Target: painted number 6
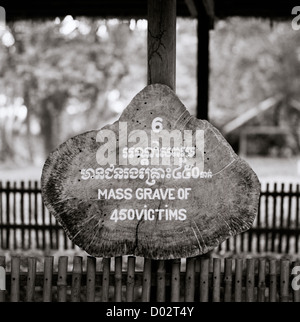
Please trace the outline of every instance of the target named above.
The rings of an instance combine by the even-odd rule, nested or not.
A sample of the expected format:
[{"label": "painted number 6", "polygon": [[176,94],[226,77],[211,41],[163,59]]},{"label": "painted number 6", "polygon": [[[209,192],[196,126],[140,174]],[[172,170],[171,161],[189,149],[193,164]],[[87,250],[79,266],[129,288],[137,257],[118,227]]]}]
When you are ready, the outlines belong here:
[{"label": "painted number 6", "polygon": [[163,124],[162,126],[163,119],[159,117],[157,117],[153,119],[152,124],[152,131],[156,133],[159,133],[163,128]]}]

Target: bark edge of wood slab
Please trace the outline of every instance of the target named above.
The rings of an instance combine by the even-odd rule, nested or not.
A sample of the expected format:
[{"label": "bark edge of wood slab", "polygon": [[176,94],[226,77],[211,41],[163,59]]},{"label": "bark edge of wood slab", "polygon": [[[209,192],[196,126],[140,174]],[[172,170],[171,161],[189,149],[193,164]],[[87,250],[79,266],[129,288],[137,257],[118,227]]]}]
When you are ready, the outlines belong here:
[{"label": "bark edge of wood slab", "polygon": [[[136,95],[120,116],[119,120],[98,130],[92,130],[70,138],[49,155],[43,167],[41,182],[43,200],[50,212],[62,226],[70,239],[89,254],[96,257],[111,257],[125,255],[133,255],[156,259],[168,259],[197,256],[211,251],[226,239],[249,229],[252,225],[258,210],[260,191],[260,183],[255,173],[247,163],[238,156],[218,130],[207,121],[198,119],[190,115],[175,93],[167,85],[153,84],[146,87]],[[132,177],[132,173],[140,173],[146,165],[115,165],[124,172],[122,177],[114,172],[117,178],[100,175],[84,179],[82,169],[91,171],[102,167],[104,171],[116,171],[112,165],[100,166],[96,158],[100,144],[96,138],[100,130],[112,130],[116,135],[117,144],[124,138],[120,131],[119,122],[127,122],[127,135],[133,135],[133,130],[143,130],[150,138],[152,121],[156,117],[163,119],[164,129],[173,130],[190,131],[202,130],[204,134],[204,172],[209,170],[212,176],[208,178],[198,178],[170,177],[169,172],[178,166],[171,165],[147,166],[151,168],[160,168],[164,176],[158,177],[149,185],[145,183],[145,176]],[[131,220],[112,220],[110,214],[121,209],[133,209],[138,211]],[[137,199],[136,192],[145,188],[159,191],[155,199]],[[173,192],[174,199],[156,199],[166,191]],[[179,189],[188,189],[190,194],[186,199],[179,199]],[[185,220],[180,220],[173,214],[180,209],[185,209]],[[113,190],[112,197],[99,198],[99,188],[101,192]],[[143,209],[149,210],[149,218],[136,216]],[[109,150],[116,149],[117,161],[120,153],[118,146],[108,143]],[[132,189],[132,198],[125,199],[124,189]],[[123,193],[123,198],[116,199],[116,188]],[[150,209],[155,210],[155,220],[150,220]],[[130,176],[125,176],[125,168],[129,169]],[[174,215],[167,219],[167,211]]]}]

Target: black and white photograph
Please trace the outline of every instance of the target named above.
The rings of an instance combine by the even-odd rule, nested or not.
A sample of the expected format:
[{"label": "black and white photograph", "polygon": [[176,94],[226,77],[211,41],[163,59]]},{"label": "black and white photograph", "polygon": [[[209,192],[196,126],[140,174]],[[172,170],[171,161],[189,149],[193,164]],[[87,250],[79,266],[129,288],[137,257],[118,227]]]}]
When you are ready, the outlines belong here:
[{"label": "black and white photograph", "polygon": [[124,317],[134,320],[163,318],[198,319],[204,302],[300,302],[300,1],[240,0],[152,0],[26,1],[0,1],[0,302],[98,302],[99,318],[112,320]]}]

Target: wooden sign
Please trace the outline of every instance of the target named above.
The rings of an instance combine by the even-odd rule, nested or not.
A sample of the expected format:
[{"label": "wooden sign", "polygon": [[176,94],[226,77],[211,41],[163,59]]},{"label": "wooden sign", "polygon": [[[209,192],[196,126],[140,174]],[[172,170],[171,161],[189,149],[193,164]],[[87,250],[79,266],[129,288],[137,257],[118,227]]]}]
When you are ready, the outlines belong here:
[{"label": "wooden sign", "polygon": [[124,111],[118,121],[99,130],[90,131],[69,139],[49,156],[44,166],[42,177],[42,193],[45,204],[63,227],[71,240],[91,255],[107,257],[130,254],[156,259],[166,259],[195,256],[206,253],[216,247],[227,238],[250,228],[257,212],[260,190],[260,184],[256,175],[246,162],[239,158],[217,129],[208,122],[191,116],[174,92],[168,86],[157,84],[148,86],[138,93]]}]

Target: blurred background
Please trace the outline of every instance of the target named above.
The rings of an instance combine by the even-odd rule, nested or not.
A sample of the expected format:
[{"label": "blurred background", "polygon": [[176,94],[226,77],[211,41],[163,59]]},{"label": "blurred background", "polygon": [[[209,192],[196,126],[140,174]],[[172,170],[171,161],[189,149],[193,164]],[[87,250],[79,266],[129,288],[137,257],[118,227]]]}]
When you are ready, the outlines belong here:
[{"label": "blurred background", "polygon": [[[146,84],[146,67],[147,21],[142,19],[134,20],[74,18],[67,16],[65,18],[42,22],[20,21],[9,24],[0,35],[0,176],[1,180],[39,180],[43,164],[48,154],[68,138],[88,130],[97,129],[116,120],[130,101]],[[235,17],[217,21],[210,33],[210,68],[209,119],[224,135],[236,151],[246,159],[254,169],[263,183],[267,181],[299,182],[300,176],[300,91],[300,33],[293,30],[289,21],[277,22],[261,19]],[[192,114],[196,116],[196,99],[197,25],[196,20],[179,18],[177,25],[177,94]]]},{"label": "blurred background", "polygon": [[[60,228],[41,203],[39,185],[42,168],[48,154],[68,138],[92,129],[97,129],[116,120],[132,99],[147,83],[147,21],[143,19],[119,20],[115,19],[75,18],[68,16],[44,21],[19,21],[8,23],[6,29],[0,32],[0,212],[0,245],[2,249],[68,249],[66,235],[63,243],[59,244]],[[215,21],[214,29],[210,31],[209,121],[218,128],[239,155],[247,161],[257,174],[262,184],[262,191],[259,214],[253,230],[239,241],[235,239],[229,240],[223,251],[298,253],[299,217],[300,148],[300,31],[293,30],[290,21],[272,21],[260,18],[242,18],[234,17]],[[197,20],[177,18],[177,94],[192,115],[196,115],[197,93],[196,69],[197,59]]]}]

